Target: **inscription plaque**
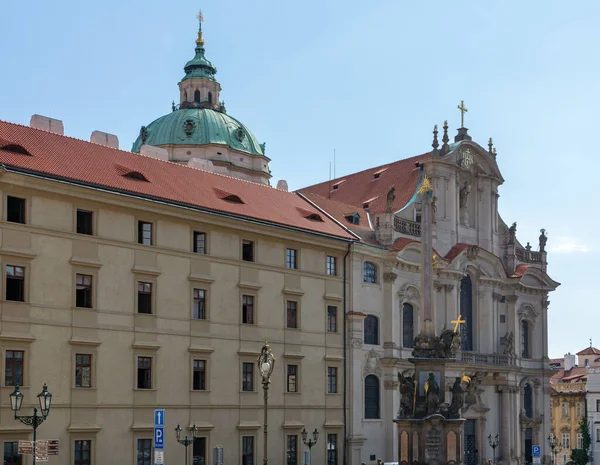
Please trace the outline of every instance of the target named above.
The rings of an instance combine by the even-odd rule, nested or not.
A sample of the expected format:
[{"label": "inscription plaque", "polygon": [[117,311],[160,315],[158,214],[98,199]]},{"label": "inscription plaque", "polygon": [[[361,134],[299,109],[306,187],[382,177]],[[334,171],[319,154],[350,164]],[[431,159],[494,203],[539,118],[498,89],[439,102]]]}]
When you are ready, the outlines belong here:
[{"label": "inscription plaque", "polygon": [[440,461],[442,456],[441,452],[442,442],[442,432],[440,429],[436,429],[432,428],[427,433],[425,447],[425,462],[429,463],[431,461]]}]

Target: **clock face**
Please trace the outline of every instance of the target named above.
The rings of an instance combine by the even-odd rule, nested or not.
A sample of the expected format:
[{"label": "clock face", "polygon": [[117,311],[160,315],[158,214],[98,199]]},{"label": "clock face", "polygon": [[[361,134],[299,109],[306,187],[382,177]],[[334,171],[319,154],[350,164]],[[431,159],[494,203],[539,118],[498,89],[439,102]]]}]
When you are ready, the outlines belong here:
[{"label": "clock face", "polygon": [[472,165],[474,161],[474,157],[472,149],[469,147],[462,147],[459,151],[459,161],[460,165],[466,168],[468,168]]}]

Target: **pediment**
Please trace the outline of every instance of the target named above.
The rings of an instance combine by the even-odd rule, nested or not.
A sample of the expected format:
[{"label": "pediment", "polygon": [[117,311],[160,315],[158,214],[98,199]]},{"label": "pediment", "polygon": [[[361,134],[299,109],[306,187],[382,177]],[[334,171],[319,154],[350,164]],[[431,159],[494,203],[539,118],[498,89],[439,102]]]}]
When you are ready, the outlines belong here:
[{"label": "pediment", "polygon": [[482,176],[488,176],[497,179],[501,184],[504,180],[498,166],[494,155],[490,153],[478,144],[472,141],[462,141],[458,146],[447,155],[449,161],[453,161],[462,169],[475,175]]}]

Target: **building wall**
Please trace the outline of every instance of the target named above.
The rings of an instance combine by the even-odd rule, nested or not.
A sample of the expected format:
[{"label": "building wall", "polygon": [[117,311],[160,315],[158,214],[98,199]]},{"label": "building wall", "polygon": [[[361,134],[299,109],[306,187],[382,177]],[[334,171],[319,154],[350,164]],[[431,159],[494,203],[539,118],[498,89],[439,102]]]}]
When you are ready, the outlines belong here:
[{"label": "building wall", "polygon": [[[92,440],[92,464],[136,463],[138,439],[152,439],[153,409],[166,408],[166,463],[183,461],[184,448],[176,443],[173,430],[179,422],[184,429],[196,424],[207,443],[207,459],[216,445],[225,446],[225,463],[240,462],[242,436],[254,436],[254,461],[262,460],[263,395],[255,361],[266,338],[277,359],[269,393],[269,455],[274,463],[285,463],[286,435],[299,435],[303,428],[320,431],[320,438],[312,453],[316,464],[325,461],[327,434],[337,434],[337,445],[341,462],[343,439],[342,380],[343,370],[342,329],[342,259],[347,245],[341,241],[275,229],[108,194],[5,174],[1,180],[0,261],[4,275],[0,285],[0,348],[4,370],[7,350],[25,351],[23,392],[25,396],[23,411],[29,412],[44,381],[53,395],[53,406],[47,421],[38,429],[38,438],[60,439],[61,453],[47,463],[73,463],[73,440]],[[0,441],[31,439],[31,431],[12,418],[9,406],[10,387],[1,379]],[[6,301],[6,264],[25,267],[25,302]],[[93,276],[93,308],[75,307],[75,281],[77,273]],[[6,222],[6,194],[26,198],[28,219],[25,225]],[[75,388],[75,361],[77,353],[92,355],[91,388]],[[138,281],[153,283],[152,315],[136,313]],[[152,389],[138,389],[136,361],[140,355],[152,359]],[[93,211],[95,236],[75,234],[76,208]],[[192,320],[192,295],[194,287],[207,291],[207,320]],[[193,359],[207,361],[206,391],[192,390]],[[255,296],[256,325],[241,324],[241,295]],[[137,220],[153,222],[155,246],[137,244]],[[285,308],[287,299],[299,302],[299,329],[286,329]],[[286,366],[299,365],[299,393],[286,393]],[[242,392],[241,372],[244,361],[254,364],[254,391]],[[191,253],[193,230],[207,233],[207,255]],[[241,239],[255,240],[255,263],[241,261]],[[327,333],[326,305],[338,306],[338,332]],[[297,248],[300,259],[298,270],[285,269],[285,247]],[[327,370],[328,366],[338,367],[338,393],[327,394]],[[325,256],[337,256],[338,276],[326,276]],[[303,448],[298,436],[298,456]]]},{"label": "building wall", "polygon": [[[552,385],[551,394],[551,431],[560,442],[561,449],[557,454],[557,463],[563,464],[571,460],[571,451],[578,446],[579,424],[585,416],[586,402],[586,383],[582,382],[577,382],[573,383],[556,383]],[[594,441],[594,433],[591,429],[592,441]]]}]

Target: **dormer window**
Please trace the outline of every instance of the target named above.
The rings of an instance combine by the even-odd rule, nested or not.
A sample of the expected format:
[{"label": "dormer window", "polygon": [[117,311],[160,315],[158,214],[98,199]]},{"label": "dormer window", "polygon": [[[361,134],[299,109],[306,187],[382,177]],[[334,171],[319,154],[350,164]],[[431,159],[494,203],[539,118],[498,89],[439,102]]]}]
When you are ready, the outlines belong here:
[{"label": "dormer window", "polygon": [[228,202],[240,204],[244,204],[244,203],[240,197],[232,194],[222,198],[222,200],[228,201]]},{"label": "dormer window", "polygon": [[373,179],[379,179],[380,177],[380,173],[377,173],[373,175]]},{"label": "dormer window", "polygon": [[338,186],[337,184],[333,186],[333,190],[337,190],[339,188],[339,184]]},{"label": "dormer window", "polygon": [[346,215],[344,215],[345,219],[350,223],[352,224],[359,225],[360,223],[360,215],[356,212],[354,212],[354,213]]},{"label": "dormer window", "polygon": [[316,214],[317,213],[313,213],[307,216],[306,215],[306,219],[313,221],[319,222],[323,222],[323,220],[320,215]]},{"label": "dormer window", "polygon": [[32,156],[32,154],[23,147],[17,144],[8,144],[1,147],[0,148],[7,151],[17,154]]},{"label": "dormer window", "polygon": [[370,203],[367,202],[363,203],[363,207],[364,209],[368,209],[369,208],[369,204]]},{"label": "dormer window", "polygon": [[147,178],[141,173],[136,171],[130,171],[124,174],[123,173],[123,177],[134,180],[140,181],[149,182]]}]

